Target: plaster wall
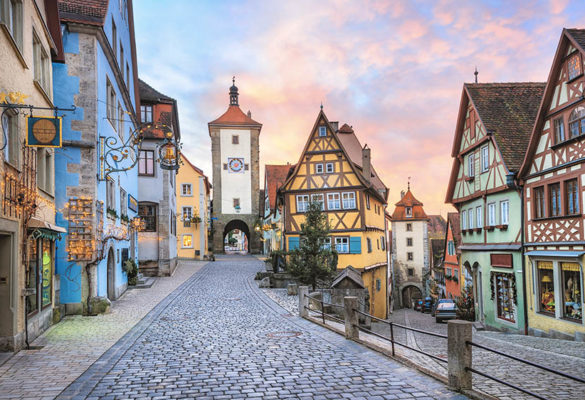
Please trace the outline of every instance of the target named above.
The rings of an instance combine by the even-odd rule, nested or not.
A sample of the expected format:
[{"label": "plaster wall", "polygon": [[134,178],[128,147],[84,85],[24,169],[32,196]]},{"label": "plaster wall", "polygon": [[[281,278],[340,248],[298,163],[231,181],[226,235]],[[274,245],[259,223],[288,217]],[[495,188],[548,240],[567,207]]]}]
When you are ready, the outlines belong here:
[{"label": "plaster wall", "polygon": [[[244,163],[249,165],[248,171],[243,168],[238,174],[222,168],[221,173],[221,177],[222,185],[221,189],[222,199],[222,213],[237,213],[248,214],[252,213],[252,204],[251,175],[252,171],[251,166],[251,135],[249,130],[241,129],[220,129],[221,160],[222,164],[227,163],[229,158],[244,158]],[[240,198],[240,208],[239,212],[234,208],[233,199]],[[232,135],[239,135],[239,144],[232,144]]]}]

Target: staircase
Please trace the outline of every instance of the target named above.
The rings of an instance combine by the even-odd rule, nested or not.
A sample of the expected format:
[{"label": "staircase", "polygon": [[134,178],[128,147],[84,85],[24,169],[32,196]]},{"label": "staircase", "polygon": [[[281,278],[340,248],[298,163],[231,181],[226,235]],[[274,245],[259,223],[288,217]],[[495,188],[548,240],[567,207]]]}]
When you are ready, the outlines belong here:
[{"label": "staircase", "polygon": [[142,273],[138,273],[137,280],[137,282],[135,286],[131,286],[130,288],[135,289],[144,289],[152,287],[156,280],[154,277],[145,277]]}]

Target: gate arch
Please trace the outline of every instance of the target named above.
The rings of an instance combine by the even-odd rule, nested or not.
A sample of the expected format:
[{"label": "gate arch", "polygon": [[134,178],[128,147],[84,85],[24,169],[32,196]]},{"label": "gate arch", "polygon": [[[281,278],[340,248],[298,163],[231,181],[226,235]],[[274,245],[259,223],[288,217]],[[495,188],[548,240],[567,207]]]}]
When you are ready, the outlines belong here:
[{"label": "gate arch", "polygon": [[228,233],[235,229],[237,229],[245,234],[247,241],[248,245],[247,252],[250,252],[250,240],[251,242],[250,230],[247,224],[243,220],[235,219],[230,221],[225,225],[223,234],[222,239],[222,243],[225,243],[225,240]]}]

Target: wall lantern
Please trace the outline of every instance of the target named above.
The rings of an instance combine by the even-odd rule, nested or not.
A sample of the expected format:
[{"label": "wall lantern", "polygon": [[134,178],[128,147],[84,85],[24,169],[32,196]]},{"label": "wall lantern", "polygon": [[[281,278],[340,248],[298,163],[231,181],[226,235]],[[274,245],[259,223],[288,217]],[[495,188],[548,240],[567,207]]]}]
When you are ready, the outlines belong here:
[{"label": "wall lantern", "polygon": [[181,145],[175,141],[173,132],[169,129],[164,129],[164,140],[158,147],[160,167],[167,170],[175,170],[179,169],[180,165],[180,149]]}]

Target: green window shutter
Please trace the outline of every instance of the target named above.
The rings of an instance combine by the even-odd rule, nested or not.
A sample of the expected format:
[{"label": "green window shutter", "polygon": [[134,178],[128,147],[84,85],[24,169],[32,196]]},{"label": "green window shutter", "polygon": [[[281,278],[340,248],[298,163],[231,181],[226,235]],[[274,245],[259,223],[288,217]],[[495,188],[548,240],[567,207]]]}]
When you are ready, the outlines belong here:
[{"label": "green window shutter", "polygon": [[350,244],[349,249],[350,254],[361,254],[361,237],[350,237],[349,240]]},{"label": "green window shutter", "polygon": [[299,245],[299,237],[289,237],[289,251],[292,250],[298,249]]}]

